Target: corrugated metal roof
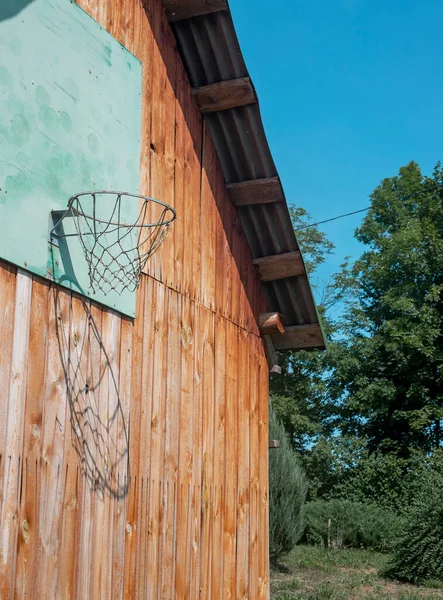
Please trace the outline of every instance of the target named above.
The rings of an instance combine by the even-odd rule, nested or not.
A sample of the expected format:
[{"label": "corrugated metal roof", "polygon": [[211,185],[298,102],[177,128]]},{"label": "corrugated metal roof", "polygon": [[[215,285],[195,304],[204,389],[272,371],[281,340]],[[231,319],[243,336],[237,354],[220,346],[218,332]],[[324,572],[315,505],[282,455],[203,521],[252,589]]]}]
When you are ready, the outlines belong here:
[{"label": "corrugated metal roof", "polygon": [[[226,3],[226,9],[180,20],[171,23],[177,41],[177,45],[192,85],[195,88],[249,76],[241,51],[230,12]],[[211,113],[205,115],[222,167],[226,184],[279,176],[264,131],[258,103]],[[254,259],[299,250],[286,202],[273,202],[237,207]],[[306,272],[300,276],[262,283],[271,310],[282,313],[285,317],[287,326],[296,326],[320,323]],[[166,11],[171,4],[191,10],[199,3],[179,0],[164,0]],[[203,3],[208,4],[208,0],[202,0],[194,14],[204,11]],[[324,347],[324,341],[320,331],[318,346]]]}]

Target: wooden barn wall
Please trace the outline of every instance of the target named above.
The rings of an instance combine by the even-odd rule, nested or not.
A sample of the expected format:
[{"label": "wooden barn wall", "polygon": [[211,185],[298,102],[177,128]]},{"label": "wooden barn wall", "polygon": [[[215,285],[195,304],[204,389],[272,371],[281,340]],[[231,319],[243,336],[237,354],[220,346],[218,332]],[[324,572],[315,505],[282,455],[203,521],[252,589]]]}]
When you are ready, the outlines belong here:
[{"label": "wooden barn wall", "polygon": [[0,261],[0,598],[86,599],[268,598],[268,370],[255,319],[265,307],[246,241],[223,184],[223,177],[210,137],[192,98],[191,90],[159,0],[81,0],[82,7],[143,62],[142,191],[174,205],[179,215],[161,250],[153,258],[137,293],[137,317],[131,320]]}]

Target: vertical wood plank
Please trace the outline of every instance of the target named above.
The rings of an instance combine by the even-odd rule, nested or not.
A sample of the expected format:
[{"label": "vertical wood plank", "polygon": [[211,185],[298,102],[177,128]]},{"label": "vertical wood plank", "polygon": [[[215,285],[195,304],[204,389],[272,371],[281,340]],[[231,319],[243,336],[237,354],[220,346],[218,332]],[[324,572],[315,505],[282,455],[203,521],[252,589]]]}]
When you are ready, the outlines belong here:
[{"label": "vertical wood plank", "polygon": [[12,342],[12,353],[9,382],[9,391],[6,436],[6,450],[2,496],[3,500],[1,515],[2,528],[0,542],[1,596],[7,598],[13,598],[16,566],[17,539],[19,528],[18,522],[23,468],[23,459],[24,419],[26,396],[28,347],[29,341],[30,318],[32,287],[32,277],[19,269],[17,273],[16,284],[14,320],[14,336]]},{"label": "vertical wood plank", "polygon": [[225,442],[226,434],[226,380],[227,334],[227,321],[217,314],[214,319],[215,323],[215,394],[214,417],[214,489],[213,546],[211,576],[211,587],[214,600],[225,598],[224,581],[224,506],[225,500],[226,446]]},{"label": "vertical wood plank", "polygon": [[49,308],[48,304],[49,284],[43,282],[35,277],[32,283],[32,294],[30,316],[30,328],[27,370],[27,382],[23,455],[23,472],[22,499],[18,520],[19,529],[17,557],[17,566],[15,598],[29,598],[33,596],[34,582],[38,566],[39,530],[40,480],[41,448],[41,437],[44,383],[48,326],[48,316]]},{"label": "vertical wood plank", "polygon": [[103,427],[102,433],[103,437],[102,446],[98,440],[98,449],[102,457],[103,497],[96,493],[95,517],[97,530],[96,535],[101,535],[103,545],[102,555],[98,572],[101,576],[100,597],[111,597],[112,575],[114,567],[113,554],[114,524],[120,525],[120,521],[114,519],[114,500],[121,500],[122,491],[119,487],[118,478],[122,461],[117,451],[117,443],[119,435],[119,427],[123,426],[121,415],[121,404],[119,390],[119,373],[121,338],[121,319],[118,314],[112,311],[106,310],[102,316],[102,372],[100,386],[100,417]]},{"label": "vertical wood plank", "polygon": [[226,386],[225,398],[226,406],[226,447],[224,517],[224,595],[235,599],[236,591],[236,532],[237,486],[238,452],[238,376],[237,367],[239,339],[239,329],[233,324],[228,321],[227,330]]},{"label": "vertical wood plank", "polygon": [[174,191],[174,206],[177,213],[177,217],[173,225],[174,247],[174,262],[175,284],[174,289],[180,292],[186,289],[185,283],[189,278],[190,274],[190,257],[192,257],[192,247],[185,243],[186,235],[186,222],[189,227],[189,221],[185,222],[187,214],[184,196],[185,184],[185,139],[186,127],[185,116],[183,110],[183,102],[187,81],[180,59],[177,54],[176,59],[176,90],[175,113],[175,148]]},{"label": "vertical wood plank", "polygon": [[127,510],[125,534],[125,557],[124,586],[123,597],[127,600],[131,600],[137,597],[139,574],[138,568],[139,564],[138,557],[141,552],[140,543],[141,533],[143,529],[139,520],[139,508],[142,495],[142,488],[141,483],[146,461],[144,443],[146,436],[142,427],[146,422],[142,419],[143,404],[144,398],[142,385],[143,365],[143,346],[145,334],[145,310],[147,287],[147,277],[142,274],[141,283],[137,293],[136,314],[133,331],[132,344],[130,413],[129,428],[130,433],[129,458],[130,477],[127,504]]},{"label": "vertical wood plank", "polygon": [[261,542],[259,539],[259,530],[261,514],[259,511],[259,495],[260,487],[259,478],[260,466],[259,443],[259,389],[260,385],[259,366],[259,339],[255,336],[250,336],[249,355],[249,383],[250,405],[250,520],[249,543],[249,592],[250,598],[258,598],[259,580],[259,562],[258,547]]},{"label": "vertical wood plank", "polygon": [[221,309],[221,313],[229,320],[233,320],[234,311],[233,306],[233,293],[234,295],[233,283],[236,276],[236,268],[232,253],[233,245],[233,236],[234,208],[226,191],[223,191],[223,220],[224,238],[223,261],[223,278],[225,283],[225,287],[223,297],[224,301],[224,305]]},{"label": "vertical wood plank", "polygon": [[129,484],[130,486],[129,440],[130,410],[132,379],[131,374],[132,354],[133,324],[129,319],[122,319],[121,324],[119,377],[119,396],[121,407],[121,411],[118,417],[117,453],[118,457],[117,482],[118,493],[113,502],[114,516],[113,559],[112,584],[112,598],[122,598],[124,593],[125,549],[125,539],[128,532],[127,519]]},{"label": "vertical wood plank", "polygon": [[137,585],[137,590],[141,598],[147,597],[148,581],[148,558],[150,533],[148,528],[149,508],[151,497],[150,475],[151,463],[152,398],[153,377],[154,345],[155,341],[156,281],[146,277],[146,292],[144,310],[144,326],[142,364],[141,405],[140,448],[140,494],[138,500],[138,508],[137,525],[139,536],[138,544]]},{"label": "vertical wood plank", "polygon": [[214,317],[213,313],[203,308],[199,309],[200,316],[199,321],[202,334],[199,346],[202,356],[201,362],[202,368],[202,473],[201,483],[202,503],[200,561],[201,566],[200,585],[200,593],[202,598],[212,598],[212,568],[214,521],[214,468],[221,468],[214,464],[215,430],[214,432],[216,403],[215,399],[215,377]]},{"label": "vertical wood plank", "polygon": [[190,554],[190,598],[199,597],[200,571],[201,566],[200,561],[201,513],[201,481],[202,459],[202,430],[203,426],[202,417],[202,385],[203,369],[202,334],[203,324],[201,320],[202,314],[197,304],[194,308],[194,370],[193,415],[192,447],[193,449],[190,516],[190,538],[188,543]]},{"label": "vertical wood plank", "polygon": [[[174,206],[174,183],[175,167],[174,163],[175,147],[175,121],[176,67],[177,63],[174,38],[162,6],[160,2],[152,2],[152,23],[154,40],[153,47],[152,105],[151,114],[151,140],[150,195]],[[168,235],[159,250],[149,261],[149,273],[167,285],[172,285],[175,279],[174,274],[174,236]],[[151,211],[151,220],[154,222],[158,220],[162,211],[160,207],[153,205]]]},{"label": "vertical wood plank", "polygon": [[60,549],[59,538],[62,519],[63,501],[65,434],[67,404],[65,371],[68,367],[69,356],[70,294],[52,286],[49,293],[49,322],[45,380],[45,391],[42,430],[41,490],[39,523],[40,553],[39,566],[35,583],[37,594],[48,599],[56,598],[60,561]]},{"label": "vertical wood plank", "polygon": [[226,233],[224,227],[224,212],[225,208],[224,203],[225,196],[224,189],[224,182],[221,170],[218,166],[214,171],[213,178],[210,183],[215,191],[215,195],[216,207],[215,206],[216,248],[215,275],[216,276],[215,287],[215,312],[224,316],[227,304],[226,296],[230,282],[226,277],[226,266],[227,262],[226,247]]},{"label": "vertical wood plank", "polygon": [[164,481],[163,496],[164,514],[161,549],[159,555],[161,591],[160,595],[162,599],[174,600],[175,560],[175,547],[176,538],[177,482],[179,451],[180,383],[181,374],[180,357],[180,322],[181,300],[179,295],[172,290],[168,290],[167,349],[166,400],[165,410]]},{"label": "vertical wood plank", "polygon": [[84,331],[84,338],[78,337],[83,347],[77,344],[71,367],[74,373],[76,369],[79,375],[73,388],[72,404],[70,408],[73,425],[74,443],[78,444],[78,459],[81,465],[80,494],[80,500],[81,520],[78,535],[77,568],[78,587],[77,592],[79,600],[88,600],[91,596],[92,576],[91,572],[93,537],[93,522],[94,518],[93,509],[94,494],[93,483],[93,464],[92,459],[94,455],[89,448],[93,442],[94,421],[93,416],[97,409],[99,398],[100,357],[101,351],[99,339],[101,332],[101,311],[95,306],[88,303],[86,310],[83,304],[74,298],[72,306],[72,323],[78,332]]},{"label": "vertical wood plank", "polygon": [[216,253],[216,245],[217,241],[216,230],[216,218],[217,208],[212,187],[216,182],[215,174],[217,162],[215,149],[212,142],[207,124],[204,121],[203,128],[203,150],[202,173],[200,226],[201,236],[201,290],[200,295],[202,304],[212,311],[215,311]]},{"label": "vertical wood plank", "polygon": [[249,375],[249,355],[250,335],[241,329],[239,335],[238,372],[238,492],[237,515],[237,553],[236,557],[237,569],[237,581],[236,598],[249,598],[249,582],[248,578],[249,566],[249,542],[250,498],[249,487],[250,483],[249,456],[249,432],[250,420],[249,416],[250,406]]},{"label": "vertical wood plank", "polygon": [[[69,323],[67,330],[67,361],[64,365],[64,389],[67,407],[65,412],[63,466],[63,500],[60,531],[60,547],[57,592],[65,597],[77,597],[78,581],[77,574],[79,568],[77,546],[81,539],[80,521],[80,509],[83,497],[82,470],[85,465],[85,441],[91,442],[87,429],[87,422],[82,418],[88,414],[87,374],[88,324],[89,303],[74,295],[70,300]],[[87,567],[89,571],[90,562]]]},{"label": "vertical wood plank", "polygon": [[231,247],[233,264],[232,269],[232,307],[231,320],[237,324],[243,326],[245,298],[244,289],[242,278],[243,274],[243,256],[242,229],[239,215],[236,208],[233,206],[233,242]]},{"label": "vertical wood plank", "polygon": [[260,515],[259,530],[259,598],[268,599],[270,594],[269,585],[269,510],[268,499],[269,495],[268,486],[268,448],[269,444],[268,421],[269,383],[269,372],[262,342],[260,339],[259,346],[259,402],[258,406],[259,416],[259,454],[260,458],[259,477],[260,491],[259,502],[260,500],[259,509]]},{"label": "vertical wood plank", "polygon": [[11,266],[6,263],[0,262],[0,296],[2,300],[2,309],[0,312],[0,338],[2,342],[0,345],[0,381],[3,383],[0,386],[0,490],[2,491],[0,499],[0,513],[2,515],[4,479],[5,466],[7,462],[7,453],[6,448],[9,396],[9,389],[10,373],[14,332],[14,322],[15,302],[17,269]]},{"label": "vertical wood plank", "polygon": [[148,549],[146,569],[147,573],[147,597],[152,598],[157,597],[159,582],[159,549],[161,537],[162,519],[162,510],[161,485],[163,474],[163,464],[165,424],[166,375],[167,359],[167,319],[168,311],[167,302],[168,298],[165,286],[157,282],[154,284],[155,292],[154,334],[152,389],[150,466],[149,479],[150,484],[148,519],[147,525],[148,531]]},{"label": "vertical wood plank", "polygon": [[180,340],[181,340],[181,394],[180,417],[179,475],[177,495],[176,559],[175,576],[175,591],[176,597],[181,598],[189,597],[190,591],[190,544],[192,523],[189,522],[189,492],[192,482],[193,460],[193,404],[194,382],[194,305],[183,298],[182,305]]}]

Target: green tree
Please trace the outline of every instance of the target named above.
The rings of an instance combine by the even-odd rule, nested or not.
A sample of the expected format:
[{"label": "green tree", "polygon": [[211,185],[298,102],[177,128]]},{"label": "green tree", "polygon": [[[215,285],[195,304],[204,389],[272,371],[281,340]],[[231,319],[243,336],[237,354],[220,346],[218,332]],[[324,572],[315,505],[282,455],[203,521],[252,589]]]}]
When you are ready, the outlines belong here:
[{"label": "green tree", "polygon": [[394,547],[393,557],[384,574],[393,578],[414,583],[423,583],[430,580],[443,582],[443,481],[440,474],[431,473],[423,483],[419,495],[411,499],[411,505],[403,520],[403,525]]},{"label": "green tree", "polygon": [[442,445],[443,391],[443,193],[442,189],[443,171],[438,163],[431,178],[423,176],[417,164],[413,162],[401,169],[398,176],[384,180],[372,194],[372,206],[356,234],[357,239],[368,247],[352,270],[357,304],[350,305],[342,320],[342,337],[336,345],[335,362],[328,377],[328,395],[335,400],[336,424],[344,434],[367,439],[370,451],[393,454],[407,459],[415,449],[428,452]]},{"label": "green tree", "polygon": [[[282,374],[271,377],[271,395],[275,412],[284,425],[292,443],[299,453],[305,453],[325,430],[331,415],[324,401],[327,388],[324,374],[328,367],[328,359],[323,352],[298,351],[281,353],[279,357]],[[333,252],[334,246],[317,226],[312,226],[312,219],[304,209],[291,205],[289,209],[292,221],[304,258],[307,269],[310,274],[317,294],[321,299],[319,311],[327,336],[332,336],[333,324],[327,318],[327,311],[338,305],[346,295],[347,285],[344,281],[347,265],[343,265],[342,271],[325,283],[316,279],[316,270]]]},{"label": "green tree", "polygon": [[278,449],[270,451],[269,464],[270,522],[270,558],[275,563],[281,555],[289,552],[296,545],[304,530],[304,504],[306,496],[307,484],[305,475],[297,455],[290,443],[284,428],[276,416],[271,404],[269,417],[270,437],[279,440],[281,445]]}]

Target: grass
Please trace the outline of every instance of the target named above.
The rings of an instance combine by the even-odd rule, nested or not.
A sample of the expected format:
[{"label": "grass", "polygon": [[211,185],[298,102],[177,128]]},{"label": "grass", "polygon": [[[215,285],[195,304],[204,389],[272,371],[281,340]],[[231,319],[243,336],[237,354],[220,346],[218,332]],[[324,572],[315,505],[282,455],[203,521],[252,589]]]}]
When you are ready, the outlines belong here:
[{"label": "grass", "polygon": [[428,600],[443,599],[442,583],[429,581],[427,587],[421,587],[397,583],[381,578],[378,574],[388,559],[387,555],[365,550],[328,550],[307,546],[297,546],[280,564],[271,570],[271,600]]}]

